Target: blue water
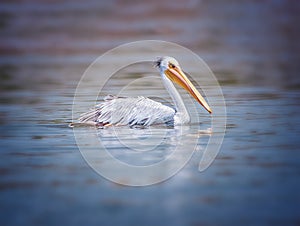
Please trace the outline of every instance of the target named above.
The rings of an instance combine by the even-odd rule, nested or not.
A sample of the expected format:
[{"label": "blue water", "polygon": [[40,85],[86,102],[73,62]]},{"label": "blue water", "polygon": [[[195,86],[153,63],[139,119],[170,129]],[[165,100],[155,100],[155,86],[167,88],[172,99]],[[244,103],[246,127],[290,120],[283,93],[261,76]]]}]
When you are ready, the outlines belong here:
[{"label": "blue water", "polygon": [[[291,25],[298,15],[299,4],[280,1],[242,4],[236,1],[228,5],[211,1],[211,3],[190,1],[185,6],[178,2],[151,2],[132,5],[116,1],[102,3],[91,1],[87,4],[75,1],[66,1],[62,3],[23,1],[8,1],[0,4],[1,39],[0,66],[0,221],[1,225],[196,225],[298,225],[300,221],[300,197],[299,193],[300,159],[299,80],[297,63],[298,55],[292,49],[298,34]],[[76,143],[73,130],[67,126],[72,120],[72,105],[76,86],[86,68],[96,57],[118,44],[141,39],[160,39],[177,42],[191,49],[201,56],[213,70],[220,82],[226,102],[227,110],[226,134],[219,153],[209,168],[202,172],[198,172],[198,165],[209,136],[199,136],[194,154],[188,164],[174,176],[159,184],[142,187],[128,187],[111,182],[96,173],[83,158]],[[171,128],[164,144],[158,149],[134,155],[123,148],[114,137],[112,128],[102,131],[90,131],[112,147],[111,152],[116,158],[131,164],[152,164],[170,155],[176,131]],[[129,144],[142,141],[150,135],[153,140],[165,132],[165,128],[138,130],[122,128],[121,133]],[[107,89],[112,92],[127,84],[127,76],[114,80]],[[209,128],[209,120],[203,112],[199,115],[204,130]],[[110,162],[101,159],[109,172],[117,169],[110,167]],[[89,128],[77,128],[85,134]],[[193,128],[186,135],[195,136]],[[137,76],[145,70],[139,68]],[[187,137],[186,149],[190,148]],[[161,4],[161,9],[157,10],[157,4]]]}]

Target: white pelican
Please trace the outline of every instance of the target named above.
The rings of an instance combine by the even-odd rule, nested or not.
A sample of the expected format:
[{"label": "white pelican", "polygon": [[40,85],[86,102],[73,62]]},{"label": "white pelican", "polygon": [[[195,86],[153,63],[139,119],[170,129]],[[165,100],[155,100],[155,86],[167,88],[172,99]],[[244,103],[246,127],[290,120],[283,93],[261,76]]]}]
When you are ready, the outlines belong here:
[{"label": "white pelican", "polygon": [[175,109],[169,107],[145,97],[140,96],[138,97],[118,97],[110,95],[104,98],[104,101],[97,105],[95,108],[88,112],[81,115],[79,119],[79,124],[89,124],[99,126],[121,125],[138,126],[147,126],[155,124],[160,124],[164,123],[174,125],[182,125],[190,122],[190,116],[179,93],[178,92],[172,82],[176,83],[190,93],[193,98],[197,101],[210,113],[212,113],[212,111],[207,103],[181,69],[178,62],[172,57],[165,56],[158,59],[155,63],[159,70],[164,85],[172,98],[175,105]]}]

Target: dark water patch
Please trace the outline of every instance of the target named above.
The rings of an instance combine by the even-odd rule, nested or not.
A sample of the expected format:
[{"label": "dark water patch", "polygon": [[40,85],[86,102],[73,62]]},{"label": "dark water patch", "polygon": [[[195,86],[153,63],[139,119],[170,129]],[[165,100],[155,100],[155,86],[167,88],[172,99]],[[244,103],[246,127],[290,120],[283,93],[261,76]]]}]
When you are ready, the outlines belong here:
[{"label": "dark water patch", "polygon": [[201,198],[199,201],[209,205],[213,204],[217,204],[217,203],[221,202],[222,198],[221,200],[221,197],[213,196],[208,196]]},{"label": "dark water patch", "polygon": [[259,179],[255,179],[251,181],[251,185],[255,187],[261,187],[266,185],[266,181]]},{"label": "dark water patch", "polygon": [[46,151],[48,152],[42,151],[31,152],[27,151],[29,152],[25,151],[27,152],[10,152],[9,155],[23,157],[32,157],[45,156],[49,156],[60,155],[58,154],[63,152],[56,153],[58,152]]},{"label": "dark water patch", "polygon": [[0,168],[0,175],[4,176],[13,174],[15,171],[14,169],[8,168]]},{"label": "dark water patch", "polygon": [[99,183],[99,181],[98,180],[89,178],[90,179],[86,179],[85,182],[86,184],[90,185],[94,185]]},{"label": "dark water patch", "polygon": [[264,163],[256,163],[256,165],[264,168],[281,168],[290,167],[290,165],[286,163],[278,162],[266,162]]},{"label": "dark water patch", "polygon": [[[48,163],[49,164],[27,164],[22,167],[24,167],[34,169],[32,170],[39,169],[37,170],[46,169],[56,169],[57,167],[57,165]],[[47,156],[45,155],[39,155],[42,156]]]},{"label": "dark water patch", "polygon": [[300,89],[300,82],[293,82],[295,83],[288,84],[283,87],[285,90],[295,90],[299,91]]},{"label": "dark water patch", "polygon": [[14,181],[16,182],[0,182],[0,189],[1,191],[5,190],[20,189],[26,189],[24,190],[35,188],[39,186],[39,183],[31,182],[18,182]]},{"label": "dark water patch", "polygon": [[257,159],[257,157],[253,155],[249,155],[245,156],[245,159],[249,161],[256,161]]},{"label": "dark water patch", "polygon": [[236,175],[234,174],[236,173],[231,170],[222,170],[221,172],[217,172],[216,175],[219,176],[224,176],[228,177]]},{"label": "dark water patch", "polygon": [[46,138],[44,136],[36,135],[31,137],[33,138],[31,139],[36,140],[40,140]]},{"label": "dark water patch", "polygon": [[133,205],[133,202],[127,202],[121,199],[104,199],[106,200],[102,200],[101,203],[103,210],[112,213],[116,213],[121,211],[122,209],[127,208]]},{"label": "dark water patch", "polygon": [[256,136],[268,135],[273,136],[277,134],[276,131],[261,131],[253,130],[251,131],[250,132],[250,133]]},{"label": "dark water patch", "polygon": [[227,123],[226,126],[227,131],[229,129],[233,129],[237,127],[237,125],[232,123]]},{"label": "dark water patch", "polygon": [[242,83],[241,82],[237,77],[238,76],[234,74],[230,71],[214,71],[214,75],[217,77],[219,84],[223,86],[225,85],[229,85],[234,86]]},{"label": "dark water patch", "polygon": [[24,88],[20,85],[14,84],[2,84],[0,88],[2,91],[9,91],[13,92],[16,91],[21,90]]},{"label": "dark water patch", "polygon": [[[14,84],[11,88],[11,86],[4,86],[6,87],[3,91],[13,92],[15,94],[13,95],[7,95],[7,93],[4,95],[0,97],[0,104],[10,105],[17,104],[23,104],[26,108],[26,105],[37,105],[41,103],[42,103],[43,100],[38,97],[26,97],[26,95],[22,95],[23,88],[19,86],[14,86]],[[20,93],[20,95],[16,95],[16,93]]]},{"label": "dark water patch", "polygon": [[15,74],[16,69],[17,68],[12,65],[1,65],[0,68],[0,80],[1,82],[11,80],[13,77],[14,72]]},{"label": "dark water patch", "polygon": [[249,94],[244,94],[240,96],[242,97],[239,97],[249,101],[252,100],[250,101],[259,100],[273,100],[280,99],[281,97],[281,95],[276,93],[253,93]]},{"label": "dark water patch", "polygon": [[6,12],[2,12],[0,9],[0,30],[3,30],[9,26],[9,23],[13,16],[13,13]]},{"label": "dark water patch", "polygon": [[232,160],[235,158],[232,156],[217,156],[216,159],[223,160]]},{"label": "dark water patch", "polygon": [[58,180],[54,180],[52,181],[51,181],[49,185],[54,188],[56,188],[64,186],[73,186],[75,185],[74,181],[66,180],[60,180],[62,181]]},{"label": "dark water patch", "polygon": [[5,64],[0,66],[0,93],[8,92],[12,92],[22,90],[23,88],[22,83],[21,85],[15,75],[17,71],[17,68],[11,64],[7,64],[6,66]]}]

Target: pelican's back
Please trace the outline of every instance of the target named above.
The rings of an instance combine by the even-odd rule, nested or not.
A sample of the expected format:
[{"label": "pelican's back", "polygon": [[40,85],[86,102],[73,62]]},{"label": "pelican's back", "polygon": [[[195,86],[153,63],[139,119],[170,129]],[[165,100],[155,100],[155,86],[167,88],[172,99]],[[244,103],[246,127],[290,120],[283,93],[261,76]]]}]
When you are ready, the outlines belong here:
[{"label": "pelican's back", "polygon": [[89,123],[93,122],[102,125],[126,125],[133,126],[137,125],[146,126],[153,125],[151,124],[173,123],[175,113],[174,109],[152,100],[141,96],[136,98],[128,97],[117,97],[108,95],[110,96],[105,97],[104,101],[98,105],[90,111],[82,115],[78,120],[82,123]]}]

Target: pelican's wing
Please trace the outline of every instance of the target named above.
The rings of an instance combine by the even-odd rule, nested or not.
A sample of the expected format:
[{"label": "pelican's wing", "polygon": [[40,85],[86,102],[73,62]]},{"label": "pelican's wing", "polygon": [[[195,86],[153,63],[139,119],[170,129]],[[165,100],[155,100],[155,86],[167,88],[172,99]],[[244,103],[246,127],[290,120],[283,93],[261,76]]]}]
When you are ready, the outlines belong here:
[{"label": "pelican's wing", "polygon": [[101,125],[105,125],[109,124],[114,125],[128,125],[132,126],[137,125],[147,126],[153,124],[168,123],[172,123],[174,119],[175,110],[158,102],[152,100],[148,98],[142,97],[133,98],[129,97],[116,97],[111,95],[104,98],[105,101],[96,106],[96,108],[82,115],[78,120],[82,123],[88,123],[95,122]]}]

